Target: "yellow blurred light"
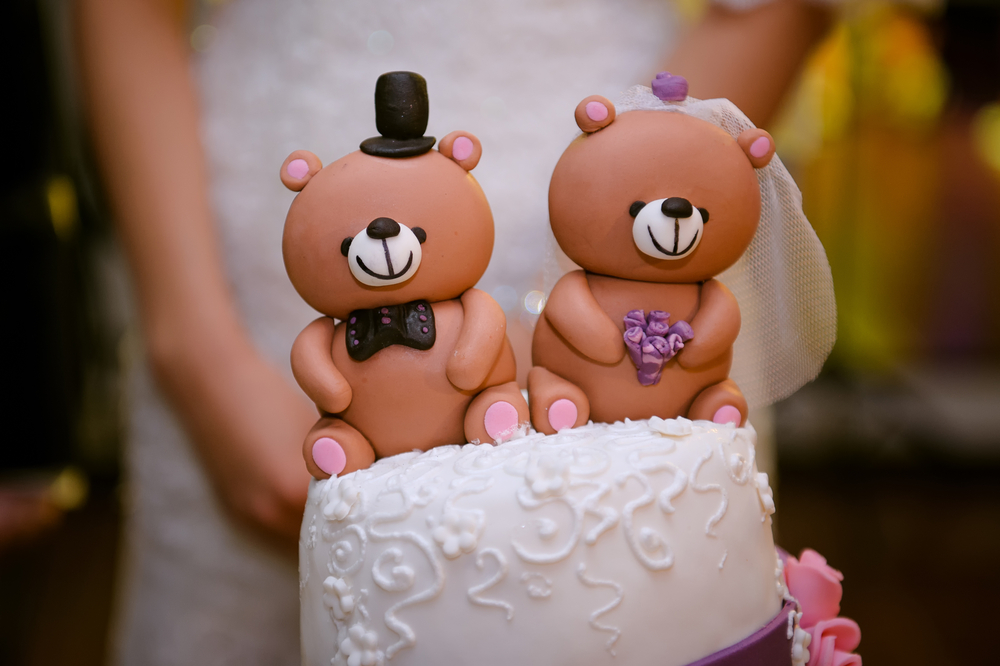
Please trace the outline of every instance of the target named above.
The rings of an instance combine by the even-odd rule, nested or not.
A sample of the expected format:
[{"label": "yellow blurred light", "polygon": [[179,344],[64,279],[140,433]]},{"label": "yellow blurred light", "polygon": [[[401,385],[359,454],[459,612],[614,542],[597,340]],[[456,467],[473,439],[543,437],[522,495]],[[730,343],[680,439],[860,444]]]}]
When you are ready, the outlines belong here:
[{"label": "yellow blurred light", "polygon": [[871,97],[880,111],[886,113],[894,121],[905,124],[914,123],[922,124],[935,120],[941,112],[947,98],[947,79],[946,72],[927,26],[908,12],[893,11],[885,14],[871,26],[869,60],[864,77]]},{"label": "yellow blurred light", "polygon": [[972,132],[973,143],[977,151],[985,162],[992,168],[1000,172],[1000,103],[992,103],[981,108],[973,119]]},{"label": "yellow blurred light", "polygon": [[678,14],[683,18],[689,21],[693,21],[701,16],[705,11],[707,4],[706,0],[676,0],[673,4]]},{"label": "yellow blurred light", "polygon": [[71,237],[78,221],[78,215],[77,200],[73,183],[69,177],[63,176],[57,176],[50,179],[46,187],[46,196],[50,217],[55,233],[60,240],[66,240]]},{"label": "yellow blurred light", "polygon": [[851,86],[850,65],[851,59],[849,31],[842,25],[826,43],[827,47],[818,60],[818,80],[814,83],[818,89],[823,135],[826,139],[841,137],[849,126],[854,107],[854,96]]},{"label": "yellow blurred light", "polygon": [[78,508],[85,502],[89,492],[89,485],[86,477],[79,469],[72,467],[67,467],[55,478],[49,489],[51,501],[60,509],[66,511]]}]

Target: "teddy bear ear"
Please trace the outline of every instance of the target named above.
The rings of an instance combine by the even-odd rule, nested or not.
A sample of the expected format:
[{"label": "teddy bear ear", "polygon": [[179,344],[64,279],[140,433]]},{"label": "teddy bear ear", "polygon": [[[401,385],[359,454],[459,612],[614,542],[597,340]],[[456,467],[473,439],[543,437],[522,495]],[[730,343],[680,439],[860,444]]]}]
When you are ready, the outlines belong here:
[{"label": "teddy bear ear", "polygon": [[482,147],[478,138],[469,132],[463,131],[455,131],[450,133],[439,142],[438,151],[443,155],[454,161],[467,171],[470,171],[476,167],[482,155]]},{"label": "teddy bear ear", "polygon": [[282,183],[290,190],[296,192],[301,191],[313,176],[323,168],[322,163],[318,157],[310,151],[298,150],[291,153],[284,161],[281,167],[280,176]]},{"label": "teddy bear ear", "polygon": [[615,106],[606,98],[599,95],[593,95],[586,98],[579,103],[575,111],[575,119],[578,126],[584,133],[593,133],[611,124],[616,116]]},{"label": "teddy bear ear", "polygon": [[739,145],[749,159],[754,169],[759,169],[768,165],[775,153],[775,144],[773,139],[767,131],[759,128],[750,128],[742,132],[737,139]]}]

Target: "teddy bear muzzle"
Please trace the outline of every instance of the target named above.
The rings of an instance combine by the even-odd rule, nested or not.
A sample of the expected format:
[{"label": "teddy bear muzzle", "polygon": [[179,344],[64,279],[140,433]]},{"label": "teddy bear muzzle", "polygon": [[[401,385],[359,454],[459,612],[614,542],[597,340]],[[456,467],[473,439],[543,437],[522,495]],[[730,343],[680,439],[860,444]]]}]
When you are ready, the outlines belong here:
[{"label": "teddy bear muzzle", "polygon": [[376,287],[393,285],[405,282],[414,276],[420,264],[422,256],[421,245],[426,239],[426,233],[418,227],[410,228],[390,218],[381,217],[375,219],[364,229],[352,238],[346,239],[342,245],[342,251],[346,255],[352,275],[363,284]]},{"label": "teddy bear muzzle", "polygon": [[670,197],[649,202],[639,206],[642,202],[635,202],[630,210],[635,218],[632,229],[633,239],[639,250],[650,257],[669,260],[680,259],[691,254],[699,245],[707,218],[707,211],[695,207],[686,199],[679,197]]}]

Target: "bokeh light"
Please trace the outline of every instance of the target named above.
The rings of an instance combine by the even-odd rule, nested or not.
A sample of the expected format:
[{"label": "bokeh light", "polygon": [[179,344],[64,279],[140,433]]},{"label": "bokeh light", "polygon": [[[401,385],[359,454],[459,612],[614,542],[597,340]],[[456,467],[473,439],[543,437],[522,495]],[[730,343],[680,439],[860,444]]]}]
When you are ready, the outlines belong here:
[{"label": "bokeh light", "polygon": [[518,295],[516,290],[512,287],[508,285],[501,285],[496,287],[491,291],[491,295],[505,312],[509,312],[518,306]]},{"label": "bokeh light", "polygon": [[217,36],[217,30],[214,26],[207,24],[203,24],[196,27],[191,33],[190,42],[193,49],[200,53],[208,51],[213,44]]},{"label": "bokeh light", "polygon": [[537,315],[541,313],[544,308],[546,301],[546,297],[544,293],[540,291],[534,290],[527,293],[524,298],[524,306],[526,311],[532,314]]},{"label": "bokeh light", "polygon": [[392,50],[394,46],[394,37],[388,31],[382,30],[377,30],[370,35],[367,41],[367,48],[372,53],[380,56],[389,54]]}]

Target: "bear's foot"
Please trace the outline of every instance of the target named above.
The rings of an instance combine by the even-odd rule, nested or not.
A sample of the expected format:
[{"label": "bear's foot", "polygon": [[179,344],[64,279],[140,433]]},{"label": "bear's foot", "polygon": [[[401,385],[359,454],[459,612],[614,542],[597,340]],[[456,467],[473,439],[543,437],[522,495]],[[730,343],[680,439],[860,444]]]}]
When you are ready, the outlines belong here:
[{"label": "bear's foot", "polygon": [[375,461],[375,452],[367,440],[359,431],[340,419],[332,417],[323,417],[315,425],[307,436],[303,448],[303,454],[309,472],[318,480],[345,474],[370,466]]},{"label": "bear's foot", "polygon": [[493,442],[498,444],[509,439],[515,435],[522,424],[526,424],[529,419],[528,406],[515,381],[488,388],[475,397],[467,410],[464,422],[464,432],[468,441]]},{"label": "bear's foot", "polygon": [[695,399],[688,412],[688,418],[695,420],[707,420],[721,425],[730,424],[737,426],[745,425],[748,412],[747,403],[742,393],[734,381],[729,378],[719,383],[712,385],[704,389]]},{"label": "bear's foot", "polygon": [[554,434],[563,429],[576,427],[586,424],[589,418],[589,401],[585,393],[577,386],[542,367],[535,366],[529,371],[528,386],[531,420],[535,429],[545,434]]}]

